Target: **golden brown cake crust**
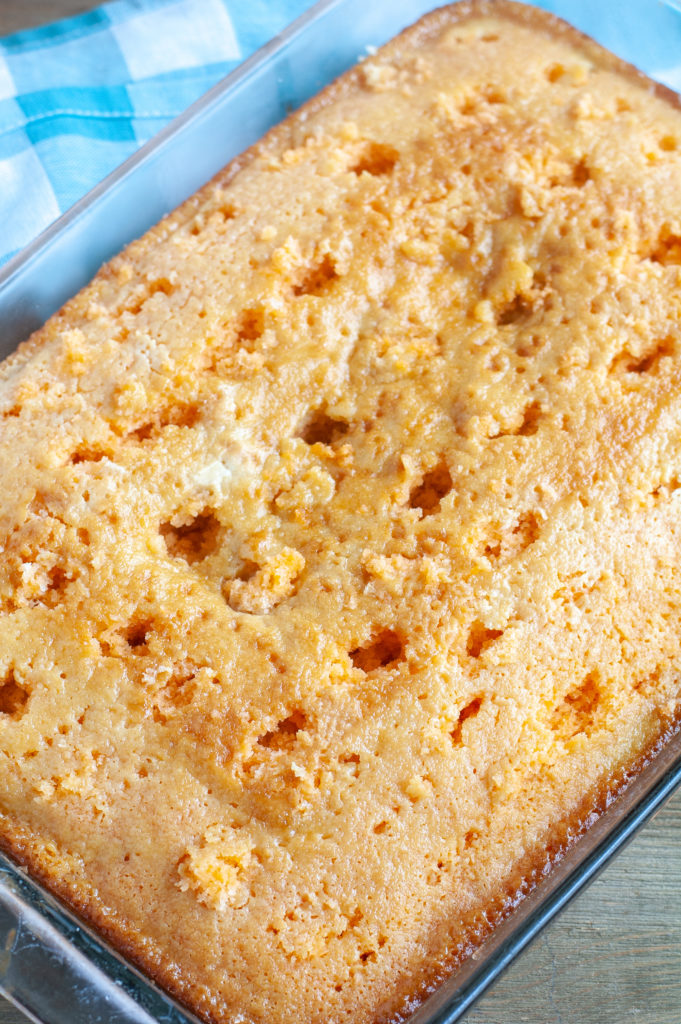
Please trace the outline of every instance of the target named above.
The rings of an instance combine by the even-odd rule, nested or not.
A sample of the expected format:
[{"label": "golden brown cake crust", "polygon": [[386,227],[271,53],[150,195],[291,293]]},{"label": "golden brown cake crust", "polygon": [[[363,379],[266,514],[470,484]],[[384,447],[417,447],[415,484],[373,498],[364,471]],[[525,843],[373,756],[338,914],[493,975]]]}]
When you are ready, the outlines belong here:
[{"label": "golden brown cake crust", "polygon": [[385,1021],[401,1019],[493,925],[672,728],[678,716],[679,531],[676,512],[681,476],[681,361],[675,329],[681,312],[681,205],[678,195],[681,125],[676,98],[550,15],[522,5],[479,1],[436,10],[304,106],[108,266],[0,368],[2,431],[0,726],[2,842],[12,853],[171,991],[211,1021]]}]

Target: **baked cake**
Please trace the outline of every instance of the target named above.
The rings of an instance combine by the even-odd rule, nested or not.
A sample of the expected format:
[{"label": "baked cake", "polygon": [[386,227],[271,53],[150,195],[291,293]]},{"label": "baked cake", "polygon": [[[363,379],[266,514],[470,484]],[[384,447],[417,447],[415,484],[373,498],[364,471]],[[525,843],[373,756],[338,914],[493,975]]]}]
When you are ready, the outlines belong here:
[{"label": "baked cake", "polygon": [[675,725],[681,693],[678,664],[681,599],[681,115],[672,96],[550,16],[523,6],[479,0],[436,11],[329,87],[112,262],[1,367],[0,723],[2,842],[11,853],[206,1021],[288,1024],[399,1021],[466,955]]}]

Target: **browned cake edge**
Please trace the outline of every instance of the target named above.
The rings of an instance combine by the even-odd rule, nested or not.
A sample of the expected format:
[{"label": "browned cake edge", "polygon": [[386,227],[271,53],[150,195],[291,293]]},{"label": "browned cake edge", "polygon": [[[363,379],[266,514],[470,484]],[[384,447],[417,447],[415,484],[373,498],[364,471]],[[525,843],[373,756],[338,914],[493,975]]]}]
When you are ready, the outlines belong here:
[{"label": "browned cake edge", "polygon": [[663,725],[657,737],[645,752],[599,787],[586,794],[576,812],[569,817],[555,824],[546,843],[528,853],[516,867],[496,901],[470,922],[464,941],[455,954],[448,959],[433,965],[431,979],[423,981],[414,994],[405,1013],[375,1018],[375,1024],[404,1024],[418,1008],[492,933],[533,891],[614,802],[655,758],[671,739],[681,733],[681,715]]},{"label": "browned cake edge", "polygon": [[[456,951],[447,959],[433,964],[429,977],[423,980],[404,1001],[402,1012],[376,1015],[374,1024],[402,1024],[491,934],[536,887],[564,857],[567,852],[589,829],[672,738],[681,732],[681,716],[665,724],[654,743],[642,755],[602,786],[586,794],[579,809],[571,817],[556,824],[547,843],[527,854],[498,896],[497,902],[471,921]],[[161,950],[152,943],[126,928],[111,908],[103,907],[85,877],[74,879],[55,871],[54,861],[24,829],[0,815],[0,848],[59,899],[116,950],[191,1011],[204,1017],[213,1024],[223,1024],[223,1018],[217,1014],[210,992],[187,982],[179,965],[168,963]]]},{"label": "browned cake edge", "polygon": [[[413,991],[405,995],[400,1012],[376,1013],[375,1024],[393,1024],[407,1020],[423,1001],[484,941],[578,840],[681,727],[681,718],[663,724],[657,738],[642,756],[599,787],[586,793],[577,814],[556,824],[549,841],[527,854],[493,904],[469,922],[458,946],[447,958],[430,964],[427,976],[415,980]],[[105,938],[119,952],[193,1012],[214,1024],[225,1024],[210,991],[187,980],[179,964],[170,963],[156,944],[125,925],[113,908],[104,907],[87,877],[65,876],[43,841],[0,813],[0,848]],[[384,45],[380,51],[386,58],[406,43],[417,47],[455,24],[490,15],[534,29],[575,48],[603,69],[623,76],[681,111],[681,97],[598,44],[593,39],[549,12],[511,0],[461,0],[430,12]],[[345,72],[219,171],[211,180],[142,236],[146,243],[163,240],[177,225],[177,217],[189,216],[216,185],[224,187],[264,150],[286,146],[294,131],[318,112],[362,87],[361,65]],[[16,365],[27,362],[41,347],[45,327],[37,331],[0,365],[0,380]],[[113,277],[119,260],[134,257],[141,240],[134,241],[101,268],[93,280]],[[49,324],[67,321],[79,298],[77,294],[50,318]]]}]

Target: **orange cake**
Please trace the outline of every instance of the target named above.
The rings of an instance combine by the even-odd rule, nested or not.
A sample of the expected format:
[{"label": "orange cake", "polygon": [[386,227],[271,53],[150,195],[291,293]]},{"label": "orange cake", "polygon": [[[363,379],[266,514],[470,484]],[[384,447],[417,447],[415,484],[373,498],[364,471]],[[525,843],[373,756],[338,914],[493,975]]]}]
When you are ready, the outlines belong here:
[{"label": "orange cake", "polygon": [[549,15],[519,5],[484,1],[436,11],[329,87],[112,262],[0,368],[2,500],[0,506],[0,832],[4,847],[206,1021],[293,1024],[399,1021],[466,955],[675,725],[681,692],[678,663],[681,584],[681,115],[670,95]]}]

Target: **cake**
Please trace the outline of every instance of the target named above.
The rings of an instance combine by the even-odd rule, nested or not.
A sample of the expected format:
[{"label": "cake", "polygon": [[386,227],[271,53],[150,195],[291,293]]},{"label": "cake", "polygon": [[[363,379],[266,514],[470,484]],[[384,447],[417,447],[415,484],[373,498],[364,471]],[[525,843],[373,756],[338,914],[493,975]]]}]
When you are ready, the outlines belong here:
[{"label": "cake", "polygon": [[553,17],[520,4],[475,0],[434,12],[330,86],[109,264],[0,367],[2,501],[0,505],[0,834],[3,847],[205,1021],[291,1024],[402,1021],[531,887],[677,725],[681,690],[677,665],[681,585],[681,189],[681,116],[674,97]]}]

